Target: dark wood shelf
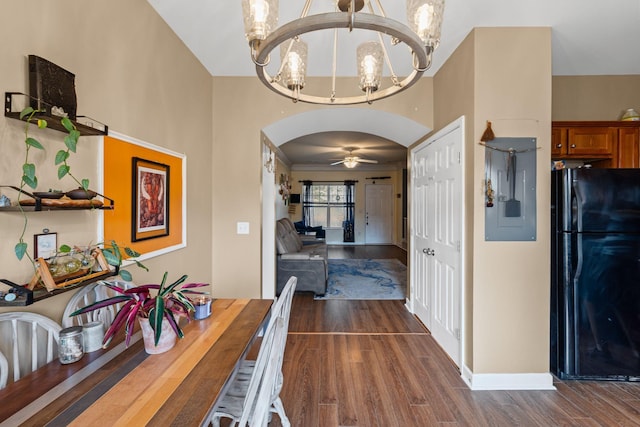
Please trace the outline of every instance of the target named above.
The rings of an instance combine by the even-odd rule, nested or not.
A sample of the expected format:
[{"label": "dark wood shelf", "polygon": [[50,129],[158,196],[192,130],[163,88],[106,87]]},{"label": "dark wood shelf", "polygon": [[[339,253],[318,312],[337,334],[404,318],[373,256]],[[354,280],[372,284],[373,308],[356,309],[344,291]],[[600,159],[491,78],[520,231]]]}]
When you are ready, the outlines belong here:
[{"label": "dark wood shelf", "polygon": [[0,207],[0,212],[34,212],[57,211],[71,211],[90,210],[94,209],[99,210],[112,210],[115,208],[112,206],[103,206],[90,208],[66,207],[60,207],[42,206],[38,208],[35,206],[23,206],[21,211],[20,207],[12,206],[10,207]]},{"label": "dark wood shelf", "polygon": [[[0,207],[0,212],[29,212],[52,211],[94,210],[114,210],[114,200],[108,197],[98,193],[95,193],[105,201],[100,201],[100,206],[92,206],[90,200],[85,200],[79,201],[69,200],[68,205],[62,205],[58,203],[60,199],[43,199],[17,187],[8,185],[0,185],[0,188],[10,188],[34,200],[33,205],[22,204],[21,207],[17,206]],[[79,202],[84,202],[82,206],[75,205],[73,204]],[[46,204],[48,203],[53,203],[50,205]]]},{"label": "dark wood shelf", "polygon": [[[87,116],[82,116],[78,115],[75,120],[71,120],[82,136],[108,135],[108,127],[107,125]],[[26,119],[20,119],[20,111],[15,111],[14,101],[13,97],[24,97],[24,107],[28,106],[31,96],[18,92],[5,92],[5,106],[4,115],[6,117],[26,122]],[[52,115],[44,113],[37,113],[32,117],[36,119],[43,119],[47,121],[47,128],[59,131],[67,132],[61,122],[62,117]]]},{"label": "dark wood shelf", "polygon": [[103,280],[109,277],[117,275],[117,271],[105,271],[104,274],[97,277],[93,277],[87,280],[78,282],[68,286],[49,291],[45,288],[38,288],[31,291],[25,286],[19,285],[5,279],[0,279],[3,284],[7,285],[15,290],[14,293],[18,296],[15,300],[10,302],[0,299],[0,307],[19,306],[27,306],[62,293],[78,289],[87,285],[94,283],[99,280]]}]

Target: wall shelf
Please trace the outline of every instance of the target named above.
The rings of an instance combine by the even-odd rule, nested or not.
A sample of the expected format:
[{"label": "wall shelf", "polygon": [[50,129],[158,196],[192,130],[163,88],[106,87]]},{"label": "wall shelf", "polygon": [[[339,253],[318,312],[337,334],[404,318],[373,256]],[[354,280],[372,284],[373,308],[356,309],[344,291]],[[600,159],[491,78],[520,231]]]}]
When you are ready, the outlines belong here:
[{"label": "wall shelf", "polygon": [[95,267],[91,266],[88,270],[84,270],[80,269],[69,274],[65,274],[60,276],[55,276],[48,259],[36,258],[36,269],[33,277],[27,285],[22,286],[5,279],[0,279],[1,282],[9,286],[11,291],[16,297],[13,301],[7,301],[0,298],[0,306],[23,306],[30,305],[36,302],[95,282],[118,274],[119,269],[110,267],[106,260],[101,249],[96,248],[91,251],[91,256],[95,261]]},{"label": "wall shelf", "polygon": [[10,188],[30,198],[20,200],[21,206],[8,206],[0,207],[0,212],[32,212],[49,211],[72,210],[90,210],[94,209],[105,210],[114,210],[114,200],[97,192],[97,196],[101,197],[105,200],[103,201],[93,199],[89,200],[72,200],[64,197],[59,199],[51,199],[41,198],[17,187],[8,185],[0,185],[0,188]]},{"label": "wall shelf", "polygon": [[107,271],[100,275],[92,275],[89,279],[78,282],[68,286],[49,291],[45,288],[39,288],[32,290],[29,289],[25,286],[19,285],[5,279],[0,279],[0,282],[12,288],[17,297],[14,301],[8,302],[3,299],[0,299],[0,307],[17,306],[27,306],[62,293],[75,290],[100,280],[117,275],[117,271]]},{"label": "wall shelf", "polygon": [[[4,115],[6,117],[26,122],[26,119],[20,119],[20,111],[31,104],[30,100],[35,100],[42,104],[42,101],[20,92],[5,92],[5,104]],[[108,135],[108,127],[107,125],[87,116],[76,116],[75,120],[71,120],[81,135],[91,136],[100,135]],[[62,117],[52,115],[45,113],[38,113],[34,115],[34,119],[43,119],[47,121],[47,128],[65,132],[67,131],[61,123]],[[50,112],[50,107],[46,109]]]}]

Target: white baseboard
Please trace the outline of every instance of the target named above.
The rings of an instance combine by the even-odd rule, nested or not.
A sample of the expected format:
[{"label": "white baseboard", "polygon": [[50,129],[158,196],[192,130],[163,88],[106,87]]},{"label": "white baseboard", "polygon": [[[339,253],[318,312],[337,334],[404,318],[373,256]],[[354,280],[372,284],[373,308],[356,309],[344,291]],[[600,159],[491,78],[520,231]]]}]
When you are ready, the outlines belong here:
[{"label": "white baseboard", "polygon": [[488,374],[475,374],[465,365],[462,370],[462,378],[472,390],[553,390],[557,389],[553,385],[553,376],[549,373],[510,373]]}]

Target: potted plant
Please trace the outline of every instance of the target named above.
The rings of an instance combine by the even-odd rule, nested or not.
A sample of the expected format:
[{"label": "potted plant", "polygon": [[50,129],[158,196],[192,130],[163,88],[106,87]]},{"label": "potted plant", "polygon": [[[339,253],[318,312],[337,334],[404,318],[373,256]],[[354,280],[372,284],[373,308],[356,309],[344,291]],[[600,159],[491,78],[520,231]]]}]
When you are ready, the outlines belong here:
[{"label": "potted plant", "polygon": [[115,335],[121,328],[125,326],[125,345],[128,346],[133,335],[136,318],[140,322],[145,342],[145,350],[151,354],[160,353],[168,350],[173,347],[176,337],[182,338],[184,334],[179,324],[179,317],[184,317],[189,321],[195,308],[188,294],[205,294],[192,289],[208,285],[203,283],[183,283],[188,275],[184,275],[171,284],[166,284],[168,273],[165,272],[160,284],[144,284],[127,289],[112,283],[104,282],[105,285],[119,294],[108,299],[96,302],[73,312],[71,316],[77,315],[109,306],[118,304],[122,305],[106,332],[103,341],[103,348],[107,347]]}]

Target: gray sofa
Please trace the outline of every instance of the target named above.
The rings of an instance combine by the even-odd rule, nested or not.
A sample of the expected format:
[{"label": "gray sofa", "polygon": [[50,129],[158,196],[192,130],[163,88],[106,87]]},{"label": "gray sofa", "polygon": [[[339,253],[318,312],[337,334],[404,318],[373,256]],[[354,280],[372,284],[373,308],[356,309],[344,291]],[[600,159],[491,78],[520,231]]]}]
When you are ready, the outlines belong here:
[{"label": "gray sofa", "polygon": [[296,291],[310,291],[317,295],[322,295],[326,294],[328,273],[327,256],[327,246],[324,241],[315,239],[303,241],[302,237],[298,234],[292,222],[287,218],[281,218],[276,224],[277,279],[276,284],[276,294],[279,295],[283,289],[288,279],[294,275],[298,278]]}]

